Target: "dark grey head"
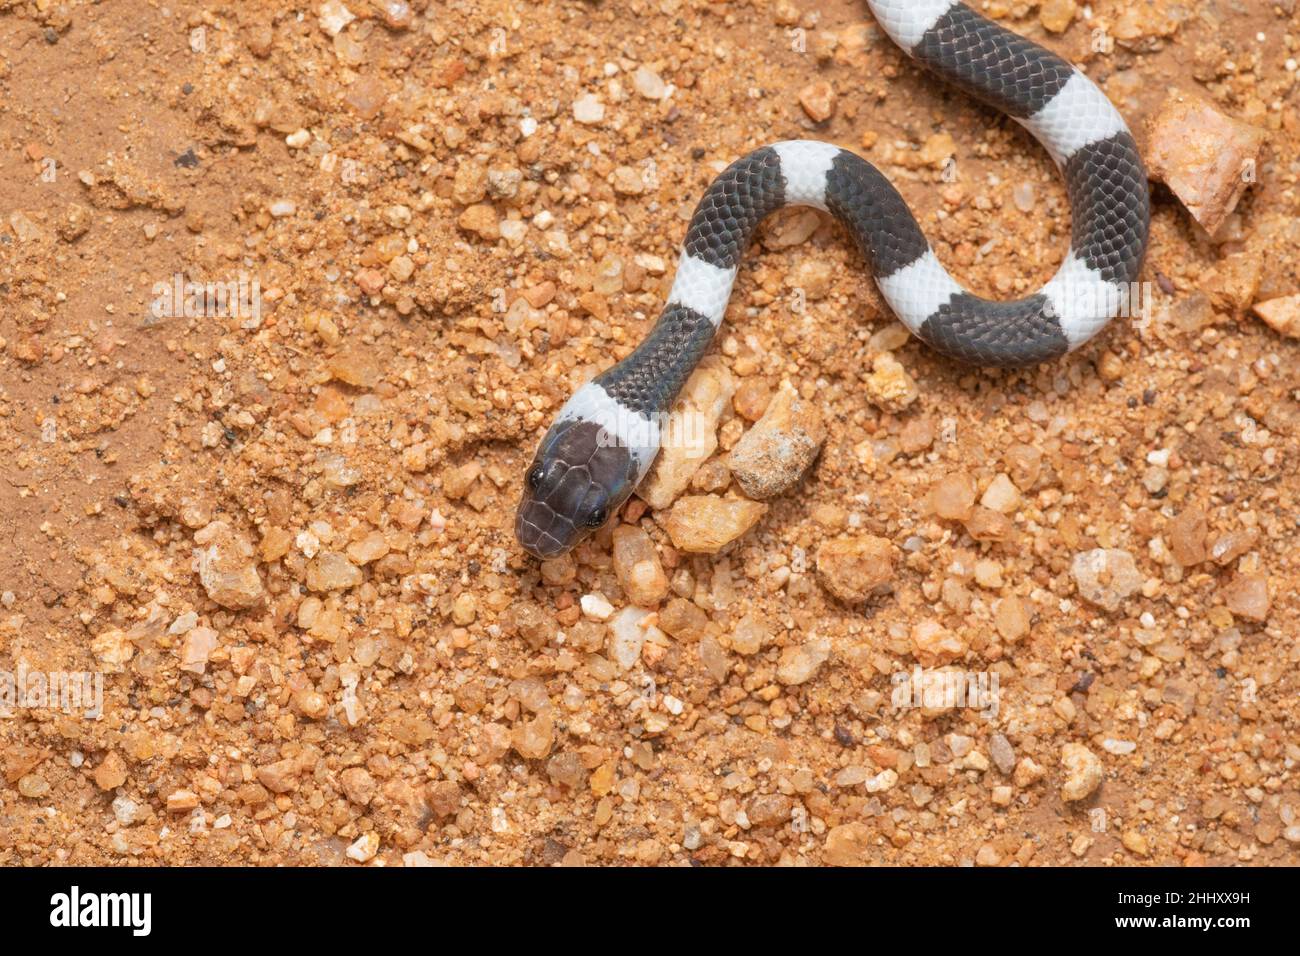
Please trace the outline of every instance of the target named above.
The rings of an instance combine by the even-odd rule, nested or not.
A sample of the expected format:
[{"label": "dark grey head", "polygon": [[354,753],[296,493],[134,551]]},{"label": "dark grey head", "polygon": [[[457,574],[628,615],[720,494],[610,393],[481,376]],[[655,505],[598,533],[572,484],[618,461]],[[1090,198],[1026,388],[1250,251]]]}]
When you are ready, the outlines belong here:
[{"label": "dark grey head", "polygon": [[544,560],[566,553],[583,538],[604,524],[630,496],[638,476],[637,463],[630,450],[617,441],[612,441],[602,426],[582,419],[554,424],[543,440],[526,475],[524,492],[517,512],[515,530],[519,543],[531,554]]}]

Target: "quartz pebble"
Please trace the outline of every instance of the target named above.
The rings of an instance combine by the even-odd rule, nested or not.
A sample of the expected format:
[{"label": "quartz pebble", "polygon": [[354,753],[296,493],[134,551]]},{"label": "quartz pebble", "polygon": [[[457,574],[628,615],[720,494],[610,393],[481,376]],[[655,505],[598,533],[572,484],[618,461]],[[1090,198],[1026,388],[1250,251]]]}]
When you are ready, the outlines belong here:
[{"label": "quartz pebble", "polygon": [[1213,236],[1235,210],[1239,200],[1255,177],[1243,174],[1253,169],[1265,139],[1264,131],[1226,115],[1214,102],[1176,90],[1165,100],[1152,123],[1145,159],[1152,179],[1167,184],[1201,226]]},{"label": "quartz pebble", "polygon": [[780,656],[777,669],[777,680],[784,685],[800,685],[810,680],[830,656],[831,646],[829,639],[820,637],[812,637],[805,643],[792,647],[787,647]]},{"label": "quartz pebble", "polygon": [[1084,600],[1107,611],[1117,611],[1125,600],[1142,586],[1143,580],[1129,552],[1117,549],[1096,549],[1076,554],[1071,566],[1071,571],[1080,595]]},{"label": "quartz pebble", "polygon": [[735,390],[732,376],[720,363],[705,361],[691,374],[663,430],[661,451],[650,471],[635,493],[655,510],[665,510],[685,491],[699,468],[717,448],[717,426]]},{"label": "quartz pebble", "polygon": [[718,552],[741,537],[760,520],[767,510],[767,506],[761,503],[737,498],[723,498],[711,495],[682,497],[674,504],[666,525],[674,546],[685,552],[710,554]]},{"label": "quartz pebble", "polygon": [[1065,776],[1061,788],[1061,797],[1068,802],[1075,802],[1087,799],[1097,788],[1103,779],[1104,771],[1101,760],[1086,747],[1076,743],[1067,743],[1061,749],[1061,763]]},{"label": "quartz pebble", "polygon": [[816,567],[819,580],[830,593],[841,600],[851,603],[858,603],[869,599],[893,579],[893,544],[886,539],[869,535],[840,537],[824,543],[817,552]]},{"label": "quartz pebble", "polygon": [[1294,339],[1300,338],[1300,294],[1272,299],[1254,304],[1253,312],[1278,334]]},{"label": "quartz pebble", "polygon": [[759,500],[766,500],[781,495],[798,483],[818,455],[826,434],[821,412],[815,402],[802,401],[791,384],[783,382],[758,422],[746,433],[729,453],[727,461],[733,475],[746,495]]},{"label": "quartz pebble", "polygon": [[262,602],[265,593],[254,559],[256,552],[250,543],[235,534],[222,523],[217,527],[204,528],[203,543],[195,552],[195,561],[200,581],[209,598],[223,607],[235,610],[250,608]]},{"label": "quartz pebble", "polygon": [[614,569],[624,590],[632,602],[643,607],[654,607],[668,595],[669,585],[656,549],[648,534],[638,526],[625,524],[616,527],[612,535]]}]

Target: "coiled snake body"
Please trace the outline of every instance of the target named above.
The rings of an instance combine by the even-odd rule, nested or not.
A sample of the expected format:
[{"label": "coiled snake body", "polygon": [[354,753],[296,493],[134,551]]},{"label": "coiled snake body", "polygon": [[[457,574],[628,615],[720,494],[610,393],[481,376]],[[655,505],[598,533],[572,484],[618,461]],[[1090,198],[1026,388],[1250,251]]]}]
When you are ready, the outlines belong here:
[{"label": "coiled snake body", "polygon": [[966,292],[940,264],[900,194],[877,169],[853,153],[820,141],[798,140],[767,145],[732,163],[706,190],[691,219],[667,304],[646,339],[628,356],[573,394],[546,434],[526,475],[526,488],[516,516],[516,536],[527,551],[543,559],[564,553],[617,510],[644,476],[659,451],[661,424],[721,323],[742,255],[762,218],[787,205],[807,205],[829,211],[847,227],[872,270],[883,297],[907,328],[941,353],[963,362],[984,366],[1023,366],[1056,358],[1088,341],[1119,311],[1139,273],[1150,229],[1147,178],[1133,139],[1122,117],[1092,81],[1060,57],[988,20],[957,0],[866,0],[882,27],[909,55],[951,83],[1023,124],[1049,151],[1064,174],[1072,212],[1072,245],[1060,270],[1038,293],[1016,301],[989,301]]}]

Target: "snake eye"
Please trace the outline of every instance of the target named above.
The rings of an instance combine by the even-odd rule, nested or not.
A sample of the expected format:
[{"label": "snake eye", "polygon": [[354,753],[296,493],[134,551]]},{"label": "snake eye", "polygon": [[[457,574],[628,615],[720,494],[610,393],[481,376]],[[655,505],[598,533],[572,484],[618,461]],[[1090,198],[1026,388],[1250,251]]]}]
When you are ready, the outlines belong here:
[{"label": "snake eye", "polygon": [[586,520],[585,525],[590,528],[597,528],[605,523],[607,516],[607,511],[604,507],[600,507],[591,513]]},{"label": "snake eye", "polygon": [[544,467],[539,463],[533,466],[527,474],[526,479],[528,486],[531,490],[536,491],[544,475]]}]

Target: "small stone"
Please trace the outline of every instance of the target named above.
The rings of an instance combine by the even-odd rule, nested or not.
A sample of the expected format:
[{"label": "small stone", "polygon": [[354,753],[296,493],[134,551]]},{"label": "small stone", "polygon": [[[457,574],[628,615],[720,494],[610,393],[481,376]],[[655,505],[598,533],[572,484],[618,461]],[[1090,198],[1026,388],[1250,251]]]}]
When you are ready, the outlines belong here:
[{"label": "small stone", "polygon": [[638,196],[646,191],[646,184],[644,176],[639,171],[632,167],[624,165],[614,168],[611,181],[615,192],[620,195],[629,196]]},{"label": "small stone", "polygon": [[1127,830],[1122,833],[1121,840],[1123,846],[1133,854],[1144,857],[1148,855],[1149,851],[1148,841],[1141,833],[1135,830]]},{"label": "small stone", "polygon": [[255,563],[255,549],[246,541],[232,532],[222,523],[203,529],[212,532],[204,537],[205,545],[194,552],[200,581],[210,599],[223,607],[234,610],[250,608],[261,603],[265,594]]},{"label": "small stone", "polygon": [[747,615],[736,623],[731,635],[731,647],[736,653],[747,656],[758,653],[773,639],[770,629],[760,620],[753,615]]},{"label": "small stone", "polygon": [[982,506],[996,512],[1006,515],[1014,511],[1019,505],[1021,498],[1019,491],[1008,475],[1002,473],[997,475],[984,492],[980,502]]},{"label": "small stone", "polygon": [[512,747],[525,759],[541,759],[549,754],[554,738],[554,721],[549,712],[544,712],[532,720],[522,722],[515,727],[511,736]]},{"label": "small stone", "polygon": [[318,22],[322,30],[332,37],[337,35],[352,22],[356,19],[355,15],[341,2],[337,0],[327,0],[319,6],[318,17]]},{"label": "small stone", "polygon": [[636,494],[656,511],[668,508],[689,485],[696,472],[717,448],[717,426],[734,392],[732,375],[719,363],[705,361],[690,375],[663,430],[662,448],[645,480],[638,487]]},{"label": "small stone", "polygon": [[894,572],[892,564],[893,544],[886,539],[869,535],[840,537],[824,543],[818,550],[816,564],[819,579],[826,590],[839,599],[851,603],[859,603],[871,597],[892,580]]},{"label": "small stone", "polygon": [[1018,787],[1024,789],[1034,784],[1045,776],[1045,770],[1029,757],[1024,757],[1017,764],[1013,776],[1013,783]]},{"label": "small stone", "polygon": [[975,483],[969,475],[964,473],[954,473],[946,476],[930,487],[929,498],[930,506],[936,516],[942,519],[963,522],[969,520],[972,514],[977,491]]},{"label": "small stone", "polygon": [[296,788],[299,768],[297,761],[291,758],[286,758],[258,768],[256,774],[258,782],[274,793],[286,793]]},{"label": "small stone", "polygon": [[685,496],[674,504],[666,524],[670,538],[678,549],[690,553],[715,554],[742,536],[756,524],[767,511],[767,505],[744,499],[726,499],[711,495]]},{"label": "small stone", "polygon": [[633,73],[633,88],[641,97],[652,100],[661,100],[667,95],[667,86],[659,74],[642,64]]},{"label": "small stone", "polygon": [[746,496],[760,500],[766,500],[782,494],[797,484],[816,458],[826,437],[821,411],[815,403],[801,400],[791,384],[784,382],[770,402],[763,417],[742,437],[728,455],[728,466]]},{"label": "small stone", "polygon": [[1071,570],[1080,596],[1090,603],[1111,612],[1118,610],[1124,601],[1141,587],[1143,580],[1129,552],[1117,549],[1096,549],[1077,554],[1073,560]]},{"label": "small stone", "polygon": [[829,866],[853,867],[869,864],[868,853],[873,831],[865,824],[860,822],[852,822],[833,827],[828,831],[823,850],[823,862]]},{"label": "small stone", "polygon": [[1268,619],[1271,608],[1271,601],[1267,575],[1260,573],[1242,573],[1235,576],[1232,580],[1221,592],[1227,606],[1233,615],[1257,622],[1263,622]]},{"label": "small stone", "polygon": [[134,644],[126,633],[118,629],[112,629],[101,634],[91,641],[91,649],[98,662],[109,672],[120,672],[125,664],[133,658],[135,650]]},{"label": "small stone", "polygon": [[604,121],[605,114],[605,105],[593,94],[588,93],[581,96],[573,102],[573,116],[577,122],[586,125],[597,125]]},{"label": "small stone", "polygon": [[350,588],[359,585],[363,579],[363,573],[343,553],[332,551],[323,551],[307,564],[306,581],[308,588],[319,593]]},{"label": "small stone", "polygon": [[1066,743],[1061,749],[1061,762],[1065,775],[1061,790],[1061,797],[1068,802],[1075,802],[1083,800],[1090,796],[1102,782],[1104,770],[1101,760],[1086,747],[1076,743]]},{"label": "small stone", "polygon": [[903,411],[919,397],[919,388],[903,366],[890,353],[886,352],[877,356],[873,361],[872,371],[866,378],[865,383],[868,399],[882,410],[895,413]]},{"label": "small stone", "polygon": [[1019,597],[1012,595],[999,601],[994,614],[994,624],[1000,636],[1009,643],[1014,643],[1022,639],[1029,631],[1031,622],[1029,614],[1023,602]]},{"label": "small stone", "polygon": [[828,81],[819,80],[805,86],[799,93],[799,102],[805,113],[815,122],[822,122],[830,118],[835,110],[836,99],[834,89]]},{"label": "small stone", "polygon": [[195,627],[188,631],[182,641],[180,656],[181,658],[180,669],[196,674],[205,673],[208,660],[218,643],[218,633],[209,627]]},{"label": "small stone", "polygon": [[579,604],[584,616],[593,621],[606,621],[611,617],[614,611],[613,606],[601,592],[594,592],[581,596]]},{"label": "small stone", "polygon": [[831,644],[829,638],[813,637],[803,644],[785,648],[780,656],[777,669],[777,680],[784,685],[801,685],[811,679],[830,656]]},{"label": "small stone", "polygon": [[171,812],[187,812],[196,808],[199,804],[199,798],[193,791],[186,789],[177,789],[168,794],[165,801],[167,810]]},{"label": "small stone", "polygon": [[668,594],[669,582],[664,572],[657,550],[648,534],[638,526],[625,524],[617,527],[613,533],[613,559],[614,569],[625,592],[632,602],[643,607],[656,607]]},{"label": "small stone", "polygon": [[700,639],[708,624],[708,618],[704,611],[692,601],[682,598],[674,598],[658,613],[658,626],[665,632],[678,640],[692,642]]},{"label": "small stone", "polygon": [[1293,339],[1300,338],[1300,294],[1274,299],[1254,304],[1253,310],[1257,316],[1279,334]]},{"label": "small stone", "polygon": [[346,851],[346,857],[360,863],[367,863],[376,856],[380,843],[379,835],[372,831],[364,834],[349,846]]},{"label": "small stone", "polygon": [[1077,11],[1076,0],[1045,0],[1039,12],[1039,20],[1043,27],[1050,32],[1059,34],[1067,30],[1073,21]]},{"label": "small stone", "polygon": [[476,203],[467,207],[461,214],[457,221],[460,228],[477,235],[484,240],[493,241],[499,238],[501,234],[498,216],[494,207],[488,204]]},{"label": "small stone", "polygon": [[1266,138],[1265,132],[1227,115],[1212,101],[1175,91],[1165,100],[1152,124],[1146,155],[1148,169],[1152,179],[1166,183],[1202,227],[1211,235],[1215,234],[1232,213],[1248,186],[1258,178],[1255,170],[1260,150]]},{"label": "small stone", "polygon": [[362,767],[352,767],[343,771],[339,778],[341,786],[346,797],[351,801],[362,806],[368,805],[375,794],[377,787],[372,775]]},{"label": "small stone", "polygon": [[949,663],[963,656],[967,650],[967,645],[960,637],[942,626],[939,622],[932,620],[926,620],[916,623],[911,630],[911,640],[914,656],[924,667],[932,667]]},{"label": "small stone", "polygon": [[1001,862],[1001,857],[996,848],[987,843],[980,846],[975,859],[976,865],[982,867],[997,867]]},{"label": "small stone", "polygon": [[624,671],[635,665],[640,658],[644,644],[649,638],[662,645],[667,642],[664,633],[656,626],[648,622],[651,613],[641,608],[629,607],[622,610],[609,621],[609,654],[613,661]]},{"label": "small stone", "polygon": [[1015,768],[1015,754],[1014,749],[1006,736],[1001,733],[995,733],[990,738],[989,745],[990,757],[999,771],[1005,775],[1011,775]]},{"label": "small stone", "polygon": [[127,768],[124,759],[115,751],[109,751],[94,772],[94,779],[97,787],[105,791],[111,791],[123,785],[127,778]]},{"label": "small stone", "polygon": [[1183,567],[1190,567],[1205,561],[1208,556],[1206,544],[1208,533],[1208,523],[1206,513],[1198,507],[1192,506],[1181,511],[1168,526],[1170,551],[1177,563]]}]

